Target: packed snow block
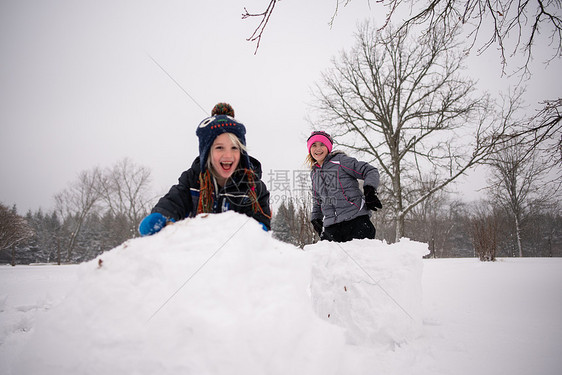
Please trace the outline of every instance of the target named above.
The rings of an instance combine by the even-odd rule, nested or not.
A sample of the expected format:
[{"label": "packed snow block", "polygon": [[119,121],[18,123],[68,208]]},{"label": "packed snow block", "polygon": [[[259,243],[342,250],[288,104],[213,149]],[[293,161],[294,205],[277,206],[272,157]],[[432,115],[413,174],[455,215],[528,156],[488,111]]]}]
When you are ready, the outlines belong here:
[{"label": "packed snow block", "polygon": [[302,250],[276,240],[254,219],[232,212],[200,216],[170,225],[155,235],[132,240],[79,267],[80,279],[72,292],[58,305],[45,313],[23,350],[14,373],[22,374],[336,374],[345,343],[344,331],[320,319],[313,310],[308,291],[311,275],[310,258]]},{"label": "packed snow block", "polygon": [[316,313],[325,320],[345,329],[347,343],[354,345],[399,345],[418,336],[422,326],[422,257],[429,252],[426,244],[403,239],[399,243],[389,244],[376,240],[356,240],[344,243],[337,243],[324,241],[303,248],[312,256],[311,297]]}]

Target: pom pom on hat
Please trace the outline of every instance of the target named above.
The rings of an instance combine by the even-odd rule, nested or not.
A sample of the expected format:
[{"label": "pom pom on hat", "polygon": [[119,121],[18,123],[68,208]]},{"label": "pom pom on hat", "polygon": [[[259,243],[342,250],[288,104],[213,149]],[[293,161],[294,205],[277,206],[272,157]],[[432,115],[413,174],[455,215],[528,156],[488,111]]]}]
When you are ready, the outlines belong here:
[{"label": "pom pom on hat", "polygon": [[312,146],[315,142],[320,142],[324,144],[327,148],[329,153],[330,151],[331,153],[333,146],[333,141],[330,135],[327,133],[323,131],[313,131],[307,141],[307,148],[309,153]]},{"label": "pom pom on hat", "polygon": [[[212,144],[218,136],[224,133],[232,133],[238,138],[243,145],[246,145],[245,135],[246,131],[245,126],[232,117],[225,115],[216,115],[204,119],[199,125],[196,130],[196,134],[199,139],[199,149],[200,165],[202,173],[205,169],[207,160]],[[244,167],[249,168],[251,167],[248,154],[245,151],[241,150],[241,155],[240,162]]]},{"label": "pom pom on hat", "polygon": [[222,103],[217,103],[213,108],[211,112],[212,117],[213,116],[220,115],[226,115],[231,117],[235,117],[235,113],[233,108],[230,104],[220,102]]}]

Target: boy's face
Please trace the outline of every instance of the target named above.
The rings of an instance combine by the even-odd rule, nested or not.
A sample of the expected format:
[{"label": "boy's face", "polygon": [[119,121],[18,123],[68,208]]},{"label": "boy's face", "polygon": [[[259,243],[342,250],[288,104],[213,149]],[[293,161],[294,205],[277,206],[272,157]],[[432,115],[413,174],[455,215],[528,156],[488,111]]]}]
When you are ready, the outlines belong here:
[{"label": "boy's face", "polygon": [[317,163],[321,165],[328,154],[328,148],[321,142],[318,141],[313,143],[311,147],[310,152],[312,156],[316,161]]},{"label": "boy's face", "polygon": [[223,133],[216,138],[211,147],[210,157],[211,159],[211,164],[216,175],[217,180],[222,187],[227,179],[233,174],[237,167],[240,160],[240,149],[231,139],[228,133]]}]

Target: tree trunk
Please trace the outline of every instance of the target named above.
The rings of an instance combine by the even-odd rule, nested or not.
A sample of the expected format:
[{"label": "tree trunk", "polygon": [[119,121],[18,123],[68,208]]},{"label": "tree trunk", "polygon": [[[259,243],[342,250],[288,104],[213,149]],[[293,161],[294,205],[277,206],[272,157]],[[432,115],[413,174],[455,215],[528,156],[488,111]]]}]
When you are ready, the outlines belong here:
[{"label": "tree trunk", "polygon": [[395,235],[395,242],[399,242],[402,237],[404,237],[405,218],[403,214],[396,216],[395,230],[396,228]]},{"label": "tree trunk", "polygon": [[516,214],[515,221],[516,237],[519,255],[519,257],[523,257],[523,253],[521,239],[521,231],[519,219]]},{"label": "tree trunk", "polygon": [[57,235],[57,263],[60,267],[61,263],[61,252],[60,239]]}]

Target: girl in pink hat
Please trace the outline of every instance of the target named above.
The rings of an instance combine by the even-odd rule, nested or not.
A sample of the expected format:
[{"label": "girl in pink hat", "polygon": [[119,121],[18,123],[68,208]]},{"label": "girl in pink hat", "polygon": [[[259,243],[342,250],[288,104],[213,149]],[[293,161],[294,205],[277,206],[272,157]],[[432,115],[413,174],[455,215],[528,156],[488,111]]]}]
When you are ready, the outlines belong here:
[{"label": "girl in pink hat", "polygon": [[[308,150],[307,161],[311,168],[311,173],[313,200],[313,206],[311,216],[311,222],[320,239],[339,242],[349,241],[353,239],[375,239],[376,230],[370,219],[370,212],[383,207],[377,196],[376,190],[379,184],[379,174],[378,169],[365,162],[360,161],[340,151],[332,152],[333,140],[328,133],[321,131],[313,131],[307,141]],[[363,193],[360,188],[358,180],[364,180]]]}]

